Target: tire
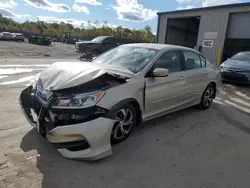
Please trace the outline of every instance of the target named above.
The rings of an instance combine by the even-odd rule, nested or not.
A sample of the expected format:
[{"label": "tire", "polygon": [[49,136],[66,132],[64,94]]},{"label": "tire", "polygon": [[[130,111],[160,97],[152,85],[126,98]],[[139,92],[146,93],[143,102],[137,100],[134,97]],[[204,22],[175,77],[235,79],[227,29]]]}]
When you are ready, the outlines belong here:
[{"label": "tire", "polygon": [[[114,109],[110,111],[109,116],[110,118],[115,119],[118,121],[114,123],[111,134],[111,144],[116,144],[121,142],[125,140],[129,137],[133,130],[137,122],[137,113],[133,105],[128,103],[126,104],[117,105]],[[126,115],[126,119],[125,117]]]},{"label": "tire", "polygon": [[204,91],[202,96],[201,99],[200,104],[200,108],[203,110],[208,110],[206,109],[210,108],[211,104],[212,104],[213,100],[215,97],[215,91],[216,93],[215,87],[211,84],[209,84]]}]

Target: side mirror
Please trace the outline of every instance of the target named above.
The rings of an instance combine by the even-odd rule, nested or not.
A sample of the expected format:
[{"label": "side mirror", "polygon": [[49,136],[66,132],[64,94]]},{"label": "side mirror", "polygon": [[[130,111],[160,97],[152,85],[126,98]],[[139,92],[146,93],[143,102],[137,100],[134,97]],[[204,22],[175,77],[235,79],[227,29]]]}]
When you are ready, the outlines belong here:
[{"label": "side mirror", "polygon": [[151,74],[151,76],[156,77],[167,77],[169,73],[169,70],[167,69],[161,68],[158,68],[154,69],[154,70]]}]

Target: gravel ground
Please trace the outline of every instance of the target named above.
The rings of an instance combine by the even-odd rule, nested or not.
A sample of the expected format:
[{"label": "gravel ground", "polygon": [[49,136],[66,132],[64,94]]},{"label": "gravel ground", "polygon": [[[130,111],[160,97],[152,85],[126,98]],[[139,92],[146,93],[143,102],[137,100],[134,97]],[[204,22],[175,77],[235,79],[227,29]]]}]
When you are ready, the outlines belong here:
[{"label": "gravel ground", "polygon": [[50,58],[55,59],[59,58],[62,59],[75,58],[79,58],[80,54],[76,52],[75,46],[73,45],[65,44],[57,42],[52,43],[50,46],[44,46],[40,45],[30,44],[27,42],[16,42],[4,41],[0,41],[0,59],[3,58],[26,58],[24,59],[31,58]]},{"label": "gravel ground", "polygon": [[[0,87],[0,149],[0,188],[22,188],[27,187],[38,188],[77,188],[81,187],[96,188],[126,188],[130,187],[157,188],[168,187],[189,188],[204,187],[212,188],[216,187],[221,188],[243,188],[250,187],[250,181],[249,177],[250,169],[249,159],[250,155],[249,147],[250,139],[250,88],[238,86],[223,84],[214,103],[209,110],[203,111],[191,108],[174,113],[154,120],[139,126],[129,139],[113,147],[113,155],[97,162],[89,162],[68,160],[64,158],[49,144],[33,131],[21,113],[18,102],[18,98],[23,86],[12,88]],[[12,59],[7,62],[13,64]]]}]

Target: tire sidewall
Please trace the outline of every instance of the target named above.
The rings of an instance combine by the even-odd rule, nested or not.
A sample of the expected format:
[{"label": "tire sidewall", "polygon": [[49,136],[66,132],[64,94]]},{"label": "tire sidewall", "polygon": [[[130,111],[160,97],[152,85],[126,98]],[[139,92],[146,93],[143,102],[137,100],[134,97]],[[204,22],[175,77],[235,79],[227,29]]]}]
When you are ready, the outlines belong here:
[{"label": "tire sidewall", "polygon": [[[135,127],[137,118],[137,114],[135,109],[132,104],[126,103],[128,104],[119,104],[112,109],[108,114],[108,117],[112,119],[116,119],[115,118],[118,112],[122,109],[127,109],[131,111],[133,115],[133,124],[131,129],[129,133],[123,138],[118,140],[113,138],[111,133],[111,144],[114,144],[119,143],[127,139],[133,131]],[[114,127],[113,125],[112,132]]]},{"label": "tire sidewall", "polygon": [[210,105],[207,105],[209,106],[204,105],[204,97],[207,90],[211,88],[212,90],[213,88],[213,94],[215,94],[215,87],[214,89],[213,85],[209,84],[204,91],[202,97],[201,96],[200,107],[201,109],[205,110],[209,108],[210,108],[211,105],[212,105],[213,101],[212,99],[212,103],[211,101]]}]

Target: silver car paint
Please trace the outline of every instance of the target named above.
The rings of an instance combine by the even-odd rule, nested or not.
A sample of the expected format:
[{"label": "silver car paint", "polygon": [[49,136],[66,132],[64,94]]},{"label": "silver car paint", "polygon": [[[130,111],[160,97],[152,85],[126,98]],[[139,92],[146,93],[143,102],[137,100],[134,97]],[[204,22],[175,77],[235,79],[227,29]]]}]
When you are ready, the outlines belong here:
[{"label": "silver car paint", "polygon": [[[104,96],[97,105],[105,108],[110,109],[120,101],[130,98],[137,100],[137,101],[140,106],[143,121],[146,121],[174,111],[182,109],[199,103],[203,92],[210,82],[214,82],[219,88],[220,84],[220,70],[216,65],[212,65],[208,62],[208,66],[205,68],[178,72],[174,73],[170,73],[167,77],[159,78],[145,78],[145,76],[150,69],[162,54],[170,51],[183,49],[186,50],[191,50],[187,48],[177,47],[169,48],[163,48],[160,53],[152,59],[144,69],[133,77],[128,83],[109,89]],[[194,52],[199,53],[199,52],[193,50]],[[145,88],[145,94],[143,93]],[[145,104],[144,101],[144,96],[145,98]]]},{"label": "silver car paint", "polygon": [[[150,44],[129,44],[134,45],[159,48],[161,50],[146,66],[140,73],[133,74],[128,71],[120,69],[103,67],[100,65],[82,62],[78,63],[72,62],[56,63],[41,73],[40,78],[46,90],[50,88],[54,90],[72,87],[88,81],[105,73],[120,74],[124,76],[132,77],[126,83],[110,88],[97,104],[99,106],[107,109],[111,109],[117,104],[127,99],[131,99],[136,100],[139,104],[143,121],[145,121],[174,111],[194,105],[199,103],[203,92],[209,83],[214,82],[219,88],[220,82],[220,72],[218,68],[208,63],[206,68],[179,72],[175,73],[170,73],[167,77],[157,78],[145,77],[150,69],[162,54],[171,50],[191,50],[187,48],[166,45]],[[111,154],[110,138],[111,134],[111,130],[114,124],[113,120],[105,118],[99,118],[89,122],[59,127],[54,129],[47,134],[48,141],[53,143],[57,142],[78,140],[79,136],[74,136],[69,139],[68,135],[73,135],[80,134],[90,143],[90,148],[82,151],[72,152],[65,149],[57,149],[61,154],[68,158],[80,158],[90,160],[95,160]]]},{"label": "silver car paint", "polygon": [[57,149],[64,157],[69,158],[79,159],[92,160],[97,160],[112,154],[112,151],[110,142],[110,138],[111,132],[114,122],[114,120],[109,119],[101,117],[92,121],[87,122],[83,123],[65,126],[57,127],[51,131],[47,133],[47,140],[51,143],[56,143],[73,141],[80,140],[86,140],[90,143],[91,147],[86,150],[74,152],[72,152],[66,149]]},{"label": "silver car paint", "polygon": [[44,89],[56,90],[68,88],[76,86],[85,83],[106,73],[116,74],[120,74],[120,75],[129,77],[133,76],[133,73],[128,72],[128,71],[111,68],[105,68],[100,65],[94,64],[87,62],[57,62],[59,63],[55,63],[50,66],[40,74],[39,79],[42,84]]}]

